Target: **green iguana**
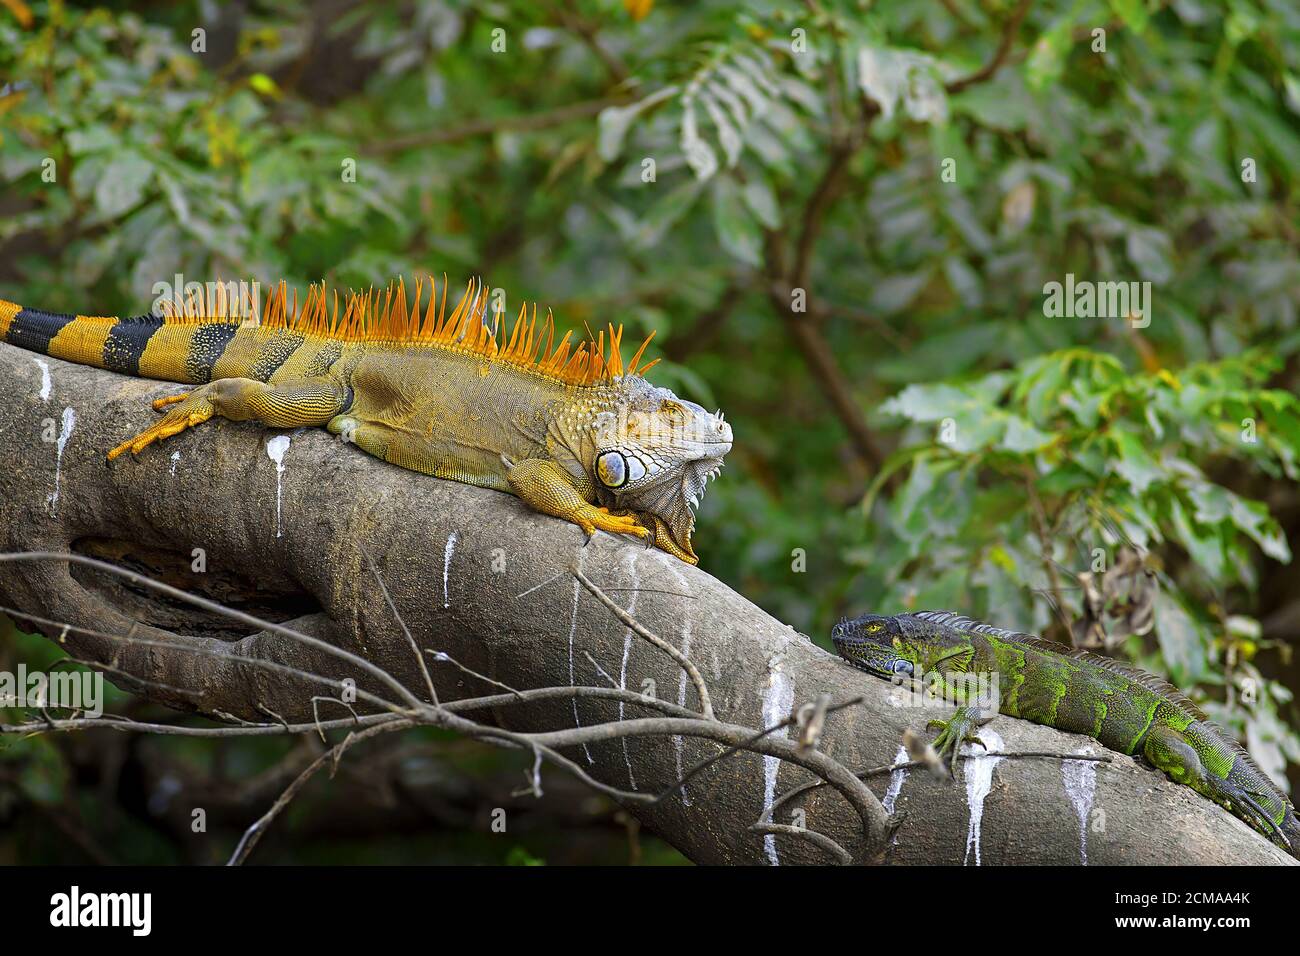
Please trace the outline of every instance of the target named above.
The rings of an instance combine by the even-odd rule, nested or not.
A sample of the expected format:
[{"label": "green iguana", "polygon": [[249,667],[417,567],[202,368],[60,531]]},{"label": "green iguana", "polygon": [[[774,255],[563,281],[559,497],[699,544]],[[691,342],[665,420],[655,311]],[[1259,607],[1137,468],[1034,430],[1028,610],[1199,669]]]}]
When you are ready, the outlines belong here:
[{"label": "green iguana", "polygon": [[625,366],[620,353],[621,327],[609,326],[608,352],[604,333],[572,348],[570,331],[556,343],[550,315],[539,328],[536,307],[521,310],[507,339],[501,310],[487,322],[488,289],[473,281],[449,314],[445,279],[440,303],[431,278],[427,304],[419,281],[410,303],[403,283],[345,297],[343,310],[322,285],[312,286],[301,308],[280,282],[263,309],[222,283],[182,303],[165,300],[150,314],[129,318],[48,313],[0,299],[0,341],[76,363],[198,387],[152,403],[165,414],[151,428],[107,453],[111,460],[218,416],[281,428],[322,425],[376,457],[414,471],[513,493],[535,510],[576,523],[590,537],[597,529],[641,537],[691,565],[698,561],[691,544],[695,507],[732,444],[732,430],[723,418],[646,381],[640,362],[651,335]]},{"label": "green iguana", "polygon": [[[975,727],[1000,713],[1091,737],[1111,749],[1130,755],[1139,754],[1176,782],[1187,785],[1236,816],[1300,859],[1300,827],[1294,807],[1237,743],[1170,683],[1130,665],[1084,651],[1071,651],[1031,635],[994,627],[948,611],[929,611],[891,616],[866,615],[833,627],[832,640],[839,653],[853,665],[883,678],[935,676],[940,688],[960,704],[954,718],[930,723],[942,728],[934,743],[941,756],[955,762],[962,741],[981,742],[971,734]],[[981,701],[971,700],[980,688],[988,695]],[[983,684],[971,677],[989,677]]]}]

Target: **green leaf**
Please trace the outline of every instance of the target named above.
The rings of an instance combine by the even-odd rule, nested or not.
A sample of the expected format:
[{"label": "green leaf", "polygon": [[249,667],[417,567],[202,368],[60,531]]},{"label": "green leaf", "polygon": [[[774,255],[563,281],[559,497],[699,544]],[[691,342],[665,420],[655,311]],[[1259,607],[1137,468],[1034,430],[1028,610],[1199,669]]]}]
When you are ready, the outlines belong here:
[{"label": "green leaf", "polygon": [[643,249],[651,248],[659,243],[668,229],[680,219],[693,205],[703,189],[703,184],[693,178],[672,189],[661,201],[654,205],[641,222],[633,244],[637,247]]},{"label": "green leaf", "polygon": [[882,119],[889,120],[900,104],[909,117],[920,122],[946,123],[948,115],[947,95],[939,76],[937,64],[931,56],[913,51],[866,45],[859,49],[856,64],[858,85],[864,94],[879,105]]},{"label": "green leaf", "polygon": [[1220,536],[1214,531],[1207,533],[1193,524],[1179,499],[1172,496],[1170,503],[1170,514],[1176,533],[1176,537],[1203,571],[1208,579],[1217,583],[1224,577],[1226,561]]},{"label": "green leaf", "polygon": [[1146,6],[1145,0],[1110,0],[1110,6],[1128,28],[1139,34],[1144,31],[1149,21],[1149,16]]},{"label": "green leaf", "polygon": [[1060,496],[1072,491],[1093,487],[1097,484],[1097,478],[1073,462],[1067,462],[1047,474],[1037,481],[1037,487],[1042,494],[1050,496]]},{"label": "green leaf", "polygon": [[1119,460],[1115,465],[1115,469],[1125,480],[1136,494],[1143,494],[1152,483],[1163,478],[1164,474],[1137,435],[1124,429],[1114,428],[1109,433],[1119,456]]},{"label": "green leaf", "polygon": [[684,97],[680,136],[680,145],[688,165],[698,180],[707,180],[717,172],[719,165],[716,153],[710,145],[699,134],[696,114],[693,100]]},{"label": "green leaf", "polygon": [[1007,421],[1007,428],[997,447],[1016,453],[1024,453],[1036,451],[1047,446],[1055,440],[1055,436],[1041,431],[1017,416],[1010,416]]},{"label": "green leaf", "polygon": [[153,165],[139,155],[128,152],[113,158],[103,170],[95,188],[95,204],[100,213],[108,218],[115,218],[133,208],[140,202],[153,175]]},{"label": "green leaf", "polygon": [[677,86],[668,86],[628,106],[612,106],[602,110],[597,119],[598,131],[597,148],[598,156],[607,163],[612,162],[621,153],[626,136],[635,120],[645,112],[675,95],[679,91]]},{"label": "green leaf", "polygon": [[1054,353],[1036,360],[1028,368],[1032,369],[1016,388],[1016,397],[1024,399],[1027,411],[1034,422],[1047,422],[1053,417],[1060,406],[1057,397],[1068,381],[1071,362],[1068,353]]},{"label": "green leaf", "polygon": [[1061,18],[1039,37],[1035,43],[1026,62],[1026,79],[1031,89],[1041,90],[1055,83],[1060,77],[1064,69],[1065,59],[1072,43],[1072,21],[1067,18]]},{"label": "green leaf", "polygon": [[762,232],[756,220],[749,214],[739,189],[729,177],[718,177],[711,190],[713,223],[720,243],[725,251],[738,260],[754,268],[759,268],[762,263]]},{"label": "green leaf", "polygon": [[1155,629],[1161,652],[1168,669],[1168,676],[1177,685],[1188,686],[1197,682],[1205,675],[1207,666],[1207,638],[1203,630],[1187,612],[1179,601],[1163,591],[1158,591],[1155,600]]},{"label": "green leaf", "polygon": [[970,396],[954,386],[940,384],[936,385],[910,385],[897,395],[881,405],[880,410],[882,414],[894,415],[920,422],[936,422],[951,416],[970,401]]},{"label": "green leaf", "polygon": [[120,141],[116,134],[107,126],[96,124],[80,129],[71,130],[67,136],[68,151],[74,156],[78,156],[118,148]]},{"label": "green leaf", "polygon": [[1135,227],[1126,236],[1126,249],[1128,257],[1137,269],[1142,278],[1157,284],[1167,283],[1173,275],[1173,266],[1171,260],[1173,248],[1171,238],[1164,231],[1152,228]]},{"label": "green leaf", "polygon": [[743,188],[742,193],[745,203],[764,227],[774,230],[781,226],[781,213],[776,195],[771,185],[761,173],[751,172]]},{"label": "green leaf", "polygon": [[250,75],[248,79],[249,86],[256,92],[268,98],[277,99],[283,97],[283,92],[273,78],[264,73],[258,72]]}]

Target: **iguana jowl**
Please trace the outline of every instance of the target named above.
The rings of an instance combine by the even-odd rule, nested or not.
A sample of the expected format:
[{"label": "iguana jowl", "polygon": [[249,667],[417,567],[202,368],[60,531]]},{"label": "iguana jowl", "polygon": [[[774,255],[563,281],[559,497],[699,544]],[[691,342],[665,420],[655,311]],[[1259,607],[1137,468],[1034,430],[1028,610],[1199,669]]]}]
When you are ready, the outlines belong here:
[{"label": "iguana jowl", "polygon": [[[974,740],[973,728],[1000,713],[1091,737],[1114,751],[1141,756],[1178,783],[1183,783],[1231,812],[1296,857],[1300,859],[1300,825],[1293,805],[1254,763],[1244,749],[1170,683],[1130,665],[1084,651],[1072,651],[1025,633],[1000,629],[944,610],[889,616],[867,615],[838,624],[831,633],[836,649],[848,662],[879,677],[937,675],[951,698],[961,702],[953,719],[935,722],[942,728],[934,743],[941,755],[955,760],[963,740]],[[996,675],[997,699],[977,703],[966,697],[978,683],[965,679],[972,675]]]},{"label": "iguana jowl", "polygon": [[604,333],[573,348],[571,332],[555,343],[550,316],[539,327],[536,308],[521,311],[507,339],[502,313],[487,321],[488,290],[472,282],[449,314],[445,280],[440,303],[430,278],[427,304],[419,281],[409,303],[404,283],[344,298],[344,307],[321,286],[312,286],[301,309],[280,282],[263,309],[251,308],[224,285],[155,314],[127,318],[47,313],[0,299],[0,341],[66,360],[133,375],[195,385],[192,390],[153,402],[164,414],[151,428],[107,453],[111,460],[218,416],[281,428],[324,426],[375,456],[410,470],[513,493],[537,511],[575,522],[590,536],[598,529],[641,537],[690,564],[697,563],[691,540],[698,500],[732,445],[732,430],[723,418],[646,381],[640,362],[649,338],[626,366],[620,354],[621,327],[610,325],[608,351]]}]

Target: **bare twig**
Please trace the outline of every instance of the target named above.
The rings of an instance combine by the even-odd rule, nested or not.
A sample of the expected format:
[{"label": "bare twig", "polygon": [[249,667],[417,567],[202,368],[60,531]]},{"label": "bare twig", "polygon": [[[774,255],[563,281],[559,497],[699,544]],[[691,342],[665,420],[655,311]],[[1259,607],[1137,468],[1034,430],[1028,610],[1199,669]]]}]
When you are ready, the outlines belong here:
[{"label": "bare twig", "polygon": [[279,796],[268,811],[247,829],[233,852],[227,864],[232,866],[241,865],[249,856],[271,824],[315,774],[328,763],[335,761],[354,740],[359,741],[384,733],[410,726],[409,721],[399,720],[391,723],[368,728],[351,733],[343,741],[321,754],[302,771]]},{"label": "bare twig", "polygon": [[433,655],[436,661],[450,663],[466,674],[484,682],[507,691],[518,698],[522,696],[521,692],[510,686],[472,669],[461,663],[445,652],[426,649],[425,653]]},{"label": "bare twig", "polygon": [[422,653],[392,598],[383,577],[368,550],[361,546],[361,552],[369,565],[389,609],[411,648],[432,703],[438,704],[439,699]]},{"label": "bare twig", "polygon": [[955,94],[991,78],[1006,61],[1021,25],[1033,0],[1021,0],[1007,21],[998,46],[990,60],[973,73],[948,83],[945,88],[949,95]]},{"label": "bare twig", "polygon": [[758,822],[748,827],[752,831],[765,834],[776,834],[792,836],[807,840],[830,853],[842,865],[850,865],[854,862],[851,854],[832,838],[809,828],[769,822]]},{"label": "bare twig", "polygon": [[702,716],[707,720],[715,719],[707,686],[697,667],[677,648],[653,633],[617,604],[603,591],[588,578],[575,565],[571,570],[576,579],[623,623],[633,631],[653,645],[663,651],[686,672],[693,684],[699,697]]},{"label": "bare twig", "polygon": [[555,8],[557,17],[565,28],[576,34],[588,48],[601,62],[615,84],[620,84],[628,80],[631,74],[628,68],[619,57],[607,48],[599,39],[597,27],[580,14],[571,0],[565,0]]},{"label": "bare twig", "polygon": [[[1026,466],[1023,473],[1025,487],[1030,506],[1030,514],[1041,551],[1041,559],[1054,596],[1059,596],[1064,590],[1053,555],[1053,542],[1049,532],[1046,511],[1036,489],[1036,477],[1030,467]],[[1069,621],[1057,600],[1051,600],[1051,604],[1066,635],[1070,634],[1072,629]]]}]

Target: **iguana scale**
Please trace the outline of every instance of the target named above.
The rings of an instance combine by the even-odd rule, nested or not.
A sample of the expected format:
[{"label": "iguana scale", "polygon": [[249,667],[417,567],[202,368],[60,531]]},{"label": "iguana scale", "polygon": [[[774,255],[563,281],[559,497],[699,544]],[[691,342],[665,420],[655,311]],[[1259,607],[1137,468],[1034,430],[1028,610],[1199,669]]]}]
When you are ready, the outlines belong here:
[{"label": "iguana scale", "polygon": [[536,309],[522,308],[507,338],[501,311],[488,321],[488,289],[473,281],[449,313],[445,279],[439,296],[431,278],[426,303],[422,281],[409,302],[404,283],[340,298],[312,285],[301,308],[280,282],[262,309],[238,297],[234,284],[218,284],[181,302],[164,301],[147,315],[131,318],[49,313],[0,299],[0,341],[73,362],[196,387],[153,403],[164,414],[153,426],[107,453],[111,460],[219,416],[282,428],[323,426],[375,456],[414,471],[513,493],[534,509],[578,524],[589,536],[598,529],[642,538],[693,565],[694,507],[732,445],[732,430],[723,418],[646,381],[640,363],[649,337],[626,366],[620,353],[621,327],[575,346],[571,331],[556,342],[550,315],[539,326]]},{"label": "iguana scale", "polygon": [[[1112,750],[1141,756],[1178,783],[1185,784],[1230,812],[1300,859],[1300,825],[1293,805],[1251,759],[1245,750],[1170,683],[1130,665],[1084,651],[1069,650],[1029,634],[997,628],[948,611],[929,611],[891,616],[867,615],[838,624],[831,633],[836,650],[850,663],[879,677],[935,675],[944,689],[960,706],[951,720],[931,722],[942,728],[934,743],[941,755],[954,761],[963,741],[979,739],[971,735],[975,727],[1000,713],[1091,737]],[[996,700],[972,701],[973,675],[996,676]]]}]

